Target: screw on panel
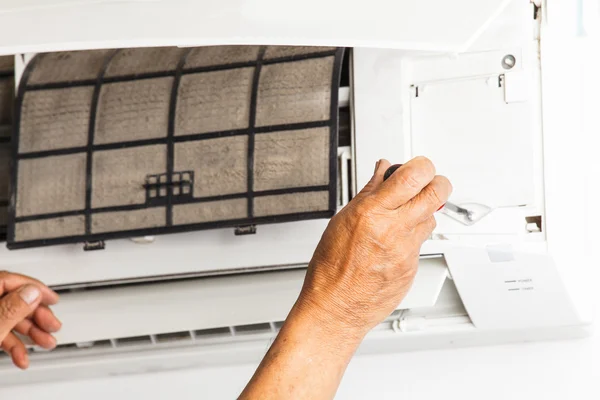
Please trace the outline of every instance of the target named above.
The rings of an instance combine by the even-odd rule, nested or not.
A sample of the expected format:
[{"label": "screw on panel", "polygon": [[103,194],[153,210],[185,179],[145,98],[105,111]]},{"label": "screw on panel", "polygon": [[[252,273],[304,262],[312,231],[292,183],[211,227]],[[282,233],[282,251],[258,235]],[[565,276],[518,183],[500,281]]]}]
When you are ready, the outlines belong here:
[{"label": "screw on panel", "polygon": [[513,68],[516,64],[516,59],[513,55],[509,54],[504,56],[501,62],[502,67],[506,70],[509,70]]}]

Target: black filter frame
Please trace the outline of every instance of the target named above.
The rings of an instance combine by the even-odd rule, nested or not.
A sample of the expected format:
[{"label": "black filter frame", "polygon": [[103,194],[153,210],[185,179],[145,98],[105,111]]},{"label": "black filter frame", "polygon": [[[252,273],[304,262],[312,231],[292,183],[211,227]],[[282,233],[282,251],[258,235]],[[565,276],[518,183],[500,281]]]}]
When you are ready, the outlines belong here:
[{"label": "black filter frame", "polygon": [[[5,71],[0,71],[0,80],[8,80],[12,81],[14,78],[14,70],[7,70]],[[8,226],[6,226],[10,224],[10,216],[7,219],[7,225],[0,225],[0,241],[5,241],[7,237]],[[5,143],[10,145],[11,141],[11,136],[0,136],[0,143],[5,145]],[[9,200],[0,200],[0,206],[9,208],[10,204]],[[10,209],[6,212],[10,215]],[[12,129],[11,126],[14,126],[14,124],[10,126],[6,125]]]},{"label": "black filter frame", "polygon": [[[96,80],[77,80],[36,84],[29,84],[28,80],[36,64],[44,54],[37,55],[30,61],[21,78],[16,99],[12,138],[11,185],[7,234],[7,248],[14,249],[64,244],[85,243],[142,236],[155,235],[213,229],[329,218],[335,214],[337,206],[337,159],[338,137],[338,96],[343,58],[345,49],[341,48],[283,57],[263,59],[267,46],[260,46],[257,60],[191,68],[184,68],[186,59],[193,47],[183,51],[176,70],[105,77],[105,73],[112,59],[122,49],[116,49],[108,52]],[[329,120],[256,127],[255,123],[260,72],[263,65],[292,62],[334,56]],[[255,67],[252,85],[249,127],[243,129],[175,136],[175,116],[179,83],[183,75],[241,68]],[[166,137],[104,144],[94,144],[95,123],[100,93],[103,84],[155,78],[174,77],[169,106],[168,131]],[[300,187],[260,191],[253,191],[254,139],[256,134],[293,130],[309,129],[319,127],[329,127],[329,185]],[[157,198],[142,204],[124,205],[92,209],[92,156],[95,151],[146,146],[156,144],[167,144],[166,186],[167,194],[163,205]],[[173,171],[175,143],[244,135],[248,137],[247,192],[235,194],[196,198],[174,195],[172,177],[177,171]],[[93,85],[87,146],[38,151],[19,154],[19,135],[23,102],[26,91],[61,89]],[[20,160],[86,152],[86,178],[85,209],[28,216],[16,217],[18,168]],[[233,199],[248,198],[248,218],[179,225],[173,225],[173,205]],[[252,214],[254,197],[319,191],[329,191],[328,210],[256,217]],[[146,209],[164,206],[166,213],[165,226],[92,234],[91,229],[91,216],[96,213]],[[20,222],[48,219],[80,215],[85,215],[85,234],[81,235],[21,241],[15,241],[15,225]]]}]

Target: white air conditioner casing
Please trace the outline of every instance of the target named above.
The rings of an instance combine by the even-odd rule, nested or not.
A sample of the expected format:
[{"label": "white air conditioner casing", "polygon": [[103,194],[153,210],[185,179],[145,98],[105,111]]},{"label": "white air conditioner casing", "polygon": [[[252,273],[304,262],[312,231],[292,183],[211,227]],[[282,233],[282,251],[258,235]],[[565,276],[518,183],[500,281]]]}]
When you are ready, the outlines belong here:
[{"label": "white air conditioner casing", "polygon": [[[176,1],[65,1],[52,3],[32,0],[0,2],[0,54],[16,54],[17,79],[34,52],[118,47],[241,44],[331,45],[350,47],[350,85],[340,90],[340,102],[351,109],[352,144],[339,150],[340,207],[368,181],[378,158],[400,163],[420,154],[429,156],[454,183],[453,200],[461,204],[484,203],[493,211],[476,224],[467,227],[441,213],[437,215],[438,228],[422,248],[419,270],[414,285],[395,313],[368,334],[358,353],[388,352],[587,336],[590,323],[578,310],[561,276],[563,268],[586,268],[582,265],[555,265],[552,256],[561,240],[551,224],[569,211],[574,222],[584,212],[566,208],[568,197],[559,193],[561,176],[552,166],[563,160],[554,131],[543,129],[541,48],[544,44],[544,10],[525,0],[399,0],[306,2],[294,3],[266,0],[208,2]],[[83,252],[81,244],[12,251],[0,248],[0,268],[36,277],[61,291],[61,302],[53,308],[64,324],[57,336],[59,347],[51,352],[32,349],[30,371],[23,373],[13,368],[7,356],[0,360],[0,386],[61,379],[73,379],[255,361],[261,359],[298,295],[306,267],[328,221],[318,220],[259,226],[255,235],[237,236],[229,229],[110,241],[103,251]],[[507,55],[515,63],[506,65]],[[563,168],[577,168],[571,162]]]}]

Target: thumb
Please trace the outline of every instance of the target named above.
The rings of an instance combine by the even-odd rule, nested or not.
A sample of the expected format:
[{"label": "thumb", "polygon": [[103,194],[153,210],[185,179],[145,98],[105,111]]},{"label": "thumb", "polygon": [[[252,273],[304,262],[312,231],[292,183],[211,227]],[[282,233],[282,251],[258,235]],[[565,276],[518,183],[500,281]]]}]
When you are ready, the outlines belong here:
[{"label": "thumb", "polygon": [[17,291],[12,292],[0,299],[0,344],[17,324],[25,319],[37,307],[41,300],[41,292],[35,285],[25,285]]}]

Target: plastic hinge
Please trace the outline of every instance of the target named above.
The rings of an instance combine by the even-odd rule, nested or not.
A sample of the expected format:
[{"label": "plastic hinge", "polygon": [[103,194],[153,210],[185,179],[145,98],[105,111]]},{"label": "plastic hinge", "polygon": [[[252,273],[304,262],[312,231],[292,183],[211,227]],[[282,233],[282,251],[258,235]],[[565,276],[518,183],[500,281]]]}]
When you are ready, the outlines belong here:
[{"label": "plastic hinge", "polygon": [[105,242],[103,241],[93,241],[91,242],[85,242],[84,245],[84,251],[88,251],[103,250],[105,249]]},{"label": "plastic hinge", "polygon": [[257,230],[256,225],[245,225],[243,226],[239,226],[235,228],[234,233],[237,236],[253,234],[256,234]]}]

